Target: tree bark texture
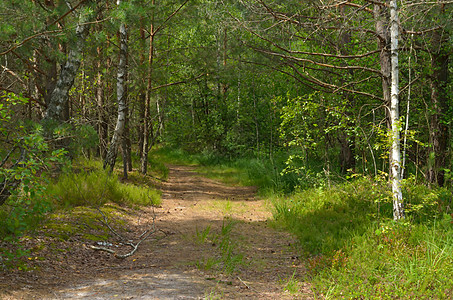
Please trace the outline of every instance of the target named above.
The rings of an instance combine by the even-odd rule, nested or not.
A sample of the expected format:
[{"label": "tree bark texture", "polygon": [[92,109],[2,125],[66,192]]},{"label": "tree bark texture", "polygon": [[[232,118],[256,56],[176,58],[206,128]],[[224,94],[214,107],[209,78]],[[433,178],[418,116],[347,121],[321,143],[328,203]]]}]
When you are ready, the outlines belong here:
[{"label": "tree bark texture", "polygon": [[399,25],[397,5],[397,0],[390,0],[390,16],[391,52],[391,99],[390,112],[392,145],[391,146],[391,176],[393,199],[393,217],[395,221],[404,218],[403,200],[401,186],[401,160],[400,143],[399,120],[399,64],[398,57]]},{"label": "tree bark texture", "polygon": [[76,41],[74,47],[69,52],[67,60],[61,70],[60,75],[50,96],[50,97],[44,119],[47,120],[55,120],[59,121],[62,119],[63,109],[67,106],[69,90],[71,89],[80,66],[85,42],[89,32],[90,26],[85,16],[81,15],[76,30]]}]

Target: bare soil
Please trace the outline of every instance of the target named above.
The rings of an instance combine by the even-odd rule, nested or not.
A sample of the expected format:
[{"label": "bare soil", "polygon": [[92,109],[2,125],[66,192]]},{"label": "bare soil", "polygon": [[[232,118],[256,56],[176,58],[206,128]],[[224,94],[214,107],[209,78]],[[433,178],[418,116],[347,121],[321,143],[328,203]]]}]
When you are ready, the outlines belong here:
[{"label": "bare soil", "polygon": [[[299,258],[295,247],[296,241],[290,234],[274,229],[268,225],[271,216],[269,203],[256,197],[256,187],[228,186],[220,182],[199,176],[192,167],[171,165],[168,180],[162,184],[162,205],[157,208],[144,208],[138,213],[130,214],[125,231],[131,236],[137,236],[153,222],[159,231],[152,235],[142,243],[135,254],[125,259],[119,259],[108,253],[91,249],[81,240],[69,240],[52,246],[65,251],[50,251],[48,256],[41,254],[44,258],[36,261],[37,268],[30,271],[12,271],[0,273],[0,299],[313,299],[309,284],[302,282],[306,271],[303,262]],[[299,289],[297,293],[287,292],[288,282]],[[229,256],[224,252],[225,244],[229,245]],[[222,229],[232,229],[227,234],[222,234]]]}]

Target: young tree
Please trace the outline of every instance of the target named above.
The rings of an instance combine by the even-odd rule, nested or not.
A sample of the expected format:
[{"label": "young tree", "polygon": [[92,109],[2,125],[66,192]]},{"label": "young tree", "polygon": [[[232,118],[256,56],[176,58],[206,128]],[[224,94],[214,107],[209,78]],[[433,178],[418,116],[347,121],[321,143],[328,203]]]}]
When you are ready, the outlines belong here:
[{"label": "young tree", "polygon": [[393,198],[393,217],[395,221],[404,218],[403,200],[401,186],[401,162],[399,118],[399,65],[398,56],[399,24],[397,4],[397,0],[390,0],[390,31],[391,53],[391,98],[390,111],[391,133],[392,146],[391,147],[391,159],[390,163],[391,167],[391,175]]},{"label": "young tree", "polygon": [[[127,72],[127,57],[128,53],[127,32],[126,24],[122,22],[119,29],[119,34],[120,50],[118,67],[117,78],[117,90],[118,112],[116,124],[114,131],[104,162],[104,170],[108,167],[112,172],[115,165],[118,152],[118,148],[123,137],[126,119],[127,104],[126,100],[127,96],[126,91],[126,86],[127,82],[125,81]],[[117,0],[117,5],[121,6],[121,1]]]}]

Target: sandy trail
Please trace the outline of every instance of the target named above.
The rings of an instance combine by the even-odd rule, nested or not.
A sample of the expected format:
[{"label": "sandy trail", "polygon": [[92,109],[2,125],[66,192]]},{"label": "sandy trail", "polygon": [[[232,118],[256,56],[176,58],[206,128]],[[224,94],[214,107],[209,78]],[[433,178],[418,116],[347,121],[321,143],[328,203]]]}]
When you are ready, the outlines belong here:
[{"label": "sandy trail", "polygon": [[[130,222],[138,226],[150,223],[154,215],[156,227],[161,231],[144,242],[134,256],[124,260],[119,260],[111,257],[106,253],[96,253],[101,262],[70,267],[74,270],[50,277],[44,273],[35,275],[39,282],[30,282],[21,288],[0,293],[1,299],[312,299],[309,285],[302,282],[298,283],[300,292],[295,295],[284,290],[285,284],[294,273],[298,277],[303,276],[305,270],[294,247],[295,239],[289,234],[272,229],[267,224],[271,214],[265,201],[256,198],[256,188],[250,187],[228,186],[220,182],[202,177],[195,173],[193,167],[171,165],[168,181],[163,184],[162,205],[158,208],[149,208]],[[221,237],[222,226],[230,226],[232,231],[227,235],[231,246],[231,254],[242,258],[238,264],[232,263],[228,260],[222,260]],[[236,269],[231,273],[226,272],[225,264]],[[208,262],[218,261],[211,266]]]}]

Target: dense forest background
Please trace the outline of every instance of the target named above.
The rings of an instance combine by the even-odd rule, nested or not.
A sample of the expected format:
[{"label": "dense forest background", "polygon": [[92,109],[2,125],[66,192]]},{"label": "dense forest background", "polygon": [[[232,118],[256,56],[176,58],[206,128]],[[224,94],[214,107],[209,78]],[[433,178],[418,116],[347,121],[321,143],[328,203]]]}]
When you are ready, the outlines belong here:
[{"label": "dense forest background", "polygon": [[[323,194],[352,183],[349,198],[370,198],[368,207],[359,199],[346,209],[373,219],[383,217],[398,219],[406,217],[411,223],[432,220],[450,214],[452,179],[451,130],[453,89],[450,57],[453,52],[453,8],[450,1],[398,1],[398,11],[391,11],[396,1],[355,0],[351,1],[207,1],[201,0],[171,1],[137,1],[41,0],[19,1],[10,0],[0,3],[0,160],[0,204],[17,203],[33,211],[33,195],[43,193],[41,174],[58,169],[67,159],[81,156],[102,158],[104,168],[113,170],[119,152],[125,178],[134,167],[145,175],[152,166],[151,152],[155,149],[183,149],[187,154],[200,153],[210,158],[210,163],[237,163],[238,159],[249,160],[244,172],[258,171],[260,191],[281,195],[295,195],[291,201],[277,204],[277,218],[288,220],[286,226],[300,234],[301,217],[289,213],[293,207],[309,207],[304,201],[312,196],[300,194],[314,188]],[[405,211],[395,217],[395,194],[389,182],[394,180],[402,191],[401,200]],[[17,200],[18,194],[31,193],[27,200]],[[392,99],[392,84],[400,88]],[[400,148],[401,159],[396,160],[395,147]],[[313,247],[317,252],[326,250],[316,243]],[[325,205],[325,210],[338,208],[333,204]],[[342,248],[336,244],[327,250]],[[336,198],[326,193],[326,199]]]}]

